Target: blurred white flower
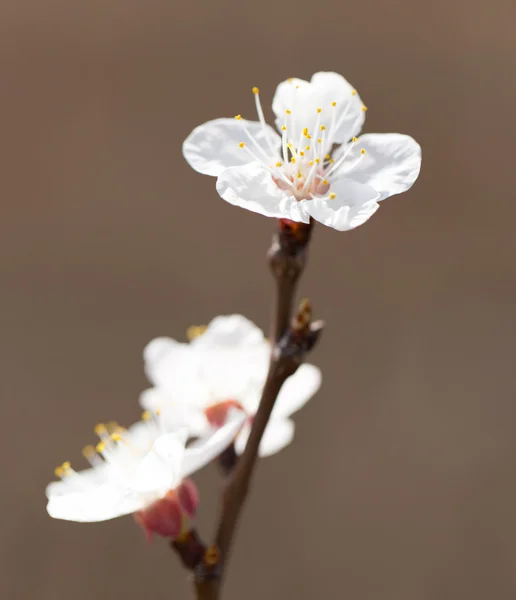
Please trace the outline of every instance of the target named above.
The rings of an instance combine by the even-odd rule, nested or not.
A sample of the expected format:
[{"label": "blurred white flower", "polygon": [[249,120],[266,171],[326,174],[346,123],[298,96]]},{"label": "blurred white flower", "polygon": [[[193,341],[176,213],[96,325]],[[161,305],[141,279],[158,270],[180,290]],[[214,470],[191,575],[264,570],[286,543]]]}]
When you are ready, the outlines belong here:
[{"label": "blurred white flower", "polygon": [[190,166],[201,173],[217,177],[217,192],[228,202],[267,216],[308,223],[311,217],[338,230],[348,230],[363,224],[377,210],[379,201],[409,189],[418,177],[421,161],[421,148],[413,138],[400,134],[366,134],[357,139],[365,119],[366,109],[356,91],[340,74],[329,72],[321,72],[313,75],[310,82],[295,78],[283,82],[278,85],[272,104],[280,136],[265,121],[257,87],[253,89],[259,121],[246,121],[238,114],[234,119],[222,118],[207,122],[195,128],[183,144],[183,153]]},{"label": "blurred white flower", "polygon": [[185,421],[181,412],[169,407],[165,412],[157,414],[144,413],[142,420],[126,430],[114,424],[100,424],[95,429],[101,440],[96,447],[88,446],[82,452],[91,464],[91,469],[76,472],[67,461],[54,471],[61,481],[50,483],[46,491],[48,499],[47,512],[54,518],[83,522],[103,521],[134,512],[137,521],[146,531],[149,539],[153,533],[175,538],[181,531],[183,515],[194,516],[197,503],[197,494],[193,483],[185,479],[214,459],[230,445],[242,426],[245,416],[241,411],[231,411],[224,427],[198,441],[194,447],[185,449],[189,431],[180,425]]},{"label": "blurred white flower", "polygon": [[[257,411],[268,371],[271,347],[261,330],[241,315],[215,317],[204,331],[189,343],[181,343],[169,338],[158,338],[150,342],[144,350],[145,369],[150,381],[155,387],[142,392],[141,403],[144,408],[153,412],[173,407],[184,415],[184,420],[193,435],[204,435],[224,425],[228,414],[232,408],[242,408],[249,418],[235,440],[235,451],[241,455],[245,447],[254,415]],[[294,423],[288,417],[303,406],[319,389],[321,381],[320,369],[310,364],[302,364],[293,376],[287,379],[279,394],[259,448],[260,457],[276,453],[292,441],[294,433]]]}]

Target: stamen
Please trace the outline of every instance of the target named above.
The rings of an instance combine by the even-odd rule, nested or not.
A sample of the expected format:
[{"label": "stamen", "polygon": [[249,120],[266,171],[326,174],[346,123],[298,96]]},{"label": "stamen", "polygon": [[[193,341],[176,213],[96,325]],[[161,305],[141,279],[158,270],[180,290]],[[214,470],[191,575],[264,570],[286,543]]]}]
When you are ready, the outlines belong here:
[{"label": "stamen", "polygon": [[335,199],[336,195],[335,193],[330,193],[329,196],[330,199]]},{"label": "stamen", "polygon": [[99,423],[94,427],[94,431],[96,435],[100,437],[102,435],[107,433],[107,429],[105,424],[101,423]]},{"label": "stamen", "polygon": [[332,107],[336,107],[336,103],[337,104],[334,100],[331,104]]},{"label": "stamen", "polygon": [[152,419],[152,415],[150,411],[148,410],[146,410],[142,413],[141,418],[144,421],[148,421]]},{"label": "stamen", "polygon": [[291,112],[289,109],[285,109],[287,110],[285,111],[288,116],[289,114],[290,116]]},{"label": "stamen", "polygon": [[351,95],[354,96],[357,94],[357,90],[353,89],[355,90],[352,90]]},{"label": "stamen", "polygon": [[240,142],[239,145],[240,148],[244,148],[245,147],[245,143],[244,142]]},{"label": "stamen", "polygon": [[361,108],[362,111],[365,112],[368,110],[366,106],[364,104]]},{"label": "stamen", "polygon": [[[348,147],[341,158],[334,164],[333,165],[325,174],[327,178],[344,162],[349,154],[352,150],[355,143],[355,142],[359,140],[355,137],[353,137],[352,142]],[[334,162],[333,159],[330,159],[330,163]]]},{"label": "stamen", "polygon": [[283,163],[280,161],[278,161],[275,166],[279,168],[280,167],[281,167]]},{"label": "stamen", "polygon": [[267,130],[267,126],[264,115],[260,100],[259,91],[259,87],[253,87],[252,91],[255,97],[255,103],[258,116],[262,129],[264,136],[267,141],[271,155],[275,155],[275,151],[273,147]]},{"label": "stamen", "polygon": [[242,116],[239,114],[234,117],[236,120],[242,120]]}]

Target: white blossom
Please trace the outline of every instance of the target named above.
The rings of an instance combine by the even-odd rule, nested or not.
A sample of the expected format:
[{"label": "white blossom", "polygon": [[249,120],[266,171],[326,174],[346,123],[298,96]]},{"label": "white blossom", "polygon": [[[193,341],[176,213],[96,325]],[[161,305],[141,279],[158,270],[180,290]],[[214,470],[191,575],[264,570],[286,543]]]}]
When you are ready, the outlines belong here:
[{"label": "white blossom", "polygon": [[[56,474],[62,480],[48,485],[46,492],[48,499],[47,512],[54,518],[83,522],[103,521],[127,514],[134,513],[145,516],[145,512],[154,506],[149,514],[153,514],[160,501],[165,499],[169,510],[174,510],[171,534],[180,525],[175,492],[180,489],[183,481],[190,475],[204,466],[220,454],[233,440],[241,428],[245,417],[241,411],[232,411],[223,427],[199,440],[194,448],[185,447],[189,434],[185,427],[183,415],[171,407],[162,412],[144,413],[143,420],[126,430],[114,424],[107,425],[101,424],[95,428],[100,440],[96,447],[88,446],[82,451],[91,464],[91,468],[81,471],[75,471],[68,461],[56,469]],[[157,523],[154,531],[162,534]],[[172,498],[172,505],[168,502]]]},{"label": "white blossom", "polygon": [[253,88],[258,116],[258,122],[245,120],[238,114],[234,119],[222,118],[207,122],[195,128],[183,144],[183,153],[190,166],[201,173],[217,177],[216,191],[228,202],[267,216],[307,223],[312,218],[338,230],[349,230],[362,224],[372,216],[379,206],[378,202],[409,189],[418,177],[421,161],[421,148],[410,136],[395,133],[359,135],[365,120],[366,108],[355,89],[339,74],[330,72],[315,73],[310,82],[293,77],[279,84],[272,103],[280,136],[265,122],[258,88]]},{"label": "white blossom", "polygon": [[[144,356],[146,373],[154,387],[142,393],[141,398],[142,407],[152,411],[165,410],[170,406],[180,407],[192,434],[205,435],[224,424],[228,413],[233,408],[241,408],[249,418],[234,442],[238,454],[243,453],[254,415],[258,408],[268,369],[271,350],[270,344],[258,327],[241,315],[218,316],[213,319],[204,332],[189,343],[182,343],[170,338],[158,338],[150,342],[145,349]],[[260,457],[276,453],[292,441],[294,433],[294,423],[289,417],[306,403],[319,389],[321,380],[320,370],[311,364],[302,364],[293,376],[288,378],[279,394],[259,448]]]}]

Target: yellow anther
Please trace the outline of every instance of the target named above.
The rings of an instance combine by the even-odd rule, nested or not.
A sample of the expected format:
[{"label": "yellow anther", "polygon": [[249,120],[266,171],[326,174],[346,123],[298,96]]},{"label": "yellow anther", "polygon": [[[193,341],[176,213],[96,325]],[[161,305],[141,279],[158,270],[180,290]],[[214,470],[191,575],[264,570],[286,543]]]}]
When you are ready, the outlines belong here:
[{"label": "yellow anther", "polygon": [[368,110],[366,106],[364,104],[361,109],[364,113],[365,112]]},{"label": "yellow anther", "polygon": [[322,183],[324,184],[322,185],[328,185],[328,182],[325,178]]},{"label": "yellow anther", "polygon": [[309,151],[310,150],[310,146],[308,145],[306,145],[305,148],[306,151]]},{"label": "yellow anther", "polygon": [[333,164],[335,162],[333,158],[332,157],[329,161],[330,164]]},{"label": "yellow anther", "polygon": [[284,125],[281,127],[282,131],[286,131],[287,129],[288,128]]},{"label": "yellow anther", "polygon": [[301,172],[298,172],[296,177],[299,178],[303,177],[302,176]]},{"label": "yellow anther", "polygon": [[308,129],[306,126],[303,130],[303,133],[305,136],[308,135]]},{"label": "yellow anther", "polygon": [[290,160],[291,163],[295,163],[296,161],[295,157],[292,157]]},{"label": "yellow anther", "polygon": [[317,141],[317,143],[322,143],[322,139],[320,138],[318,138]]},{"label": "yellow anther", "polygon": [[65,472],[61,465],[55,468],[54,473],[56,477],[60,477],[60,478],[64,476]]},{"label": "yellow anther", "polygon": [[358,138],[357,137],[353,137],[352,140],[353,144],[354,143],[358,141]]},{"label": "yellow anther", "polygon": [[305,154],[305,152],[303,151],[301,151],[299,152],[300,156],[304,156]]},{"label": "yellow anther", "polygon": [[141,418],[144,421],[149,421],[152,417],[152,415],[150,411],[148,410],[146,410],[142,413]]},{"label": "yellow anther", "polygon": [[259,92],[259,88],[257,87],[253,87],[252,90],[253,94],[258,94]]},{"label": "yellow anther", "polygon": [[68,460],[61,465],[64,470],[64,471],[68,471],[71,467],[71,464]]},{"label": "yellow anther", "polygon": [[96,446],[95,448],[96,452],[100,453],[104,452],[105,448],[105,446],[104,442],[99,442]]},{"label": "yellow anther", "polygon": [[118,433],[116,432],[111,434],[111,439],[114,441],[120,441],[121,439],[121,435]]},{"label": "yellow anther", "polygon": [[186,332],[186,338],[187,338],[189,342],[199,337],[206,331],[207,327],[206,325],[193,325],[189,327],[188,328]]},{"label": "yellow anther", "polygon": [[245,147],[245,143],[244,142],[240,142],[239,145],[240,148],[244,148]]},{"label": "yellow anther", "polygon": [[320,126],[321,131],[327,130],[325,129],[327,128],[323,125]]},{"label": "yellow anther", "polygon": [[317,112],[319,115],[322,111],[322,108],[317,108]]},{"label": "yellow anther", "polygon": [[158,417],[161,413],[161,409],[160,408],[156,408],[155,411],[155,413]]},{"label": "yellow anther", "polygon": [[293,78],[289,78],[286,80],[290,83],[294,82],[293,81]]},{"label": "yellow anther", "polygon": [[275,166],[277,167],[281,167],[282,166],[282,162],[277,162]]},{"label": "yellow anther", "polygon": [[355,90],[352,90],[351,95],[354,96],[357,94],[357,90],[353,89]]},{"label": "yellow anther", "polygon": [[94,430],[95,434],[99,436],[103,434],[107,433],[107,428],[105,424],[99,423],[94,428]]},{"label": "yellow anther", "polygon": [[239,114],[234,117],[236,120],[241,120],[242,118],[243,117]]},{"label": "yellow anther", "polygon": [[299,85],[296,85],[296,89],[300,88],[299,87]]},{"label": "yellow anther", "polygon": [[310,161],[309,164],[309,166],[313,166],[314,162],[312,161]]},{"label": "yellow anther", "polygon": [[96,453],[95,448],[91,445],[87,445],[82,449],[82,453],[84,457],[89,458],[93,457]]},{"label": "yellow anther", "polygon": [[330,154],[326,154],[325,156],[325,160],[329,160],[331,158]]},{"label": "yellow anther", "polygon": [[365,155],[366,151],[366,150],[362,148],[361,150],[361,154],[364,155]]},{"label": "yellow anther", "polygon": [[330,193],[329,196],[330,199],[334,199],[336,196],[336,194],[334,193]]},{"label": "yellow anther", "polygon": [[337,103],[334,101],[331,103],[332,107],[335,107]]},{"label": "yellow anther", "polygon": [[291,110],[287,109],[285,110],[286,114],[290,115],[291,114]]},{"label": "yellow anther", "polygon": [[106,428],[109,434],[119,429],[119,427],[118,423],[114,421],[111,421],[107,423]]},{"label": "yellow anther", "polygon": [[320,159],[318,158],[316,158],[315,161],[316,164],[319,164],[320,163]]},{"label": "yellow anther", "polygon": [[293,149],[293,145],[292,142],[288,142],[287,144],[287,148],[292,149]]}]

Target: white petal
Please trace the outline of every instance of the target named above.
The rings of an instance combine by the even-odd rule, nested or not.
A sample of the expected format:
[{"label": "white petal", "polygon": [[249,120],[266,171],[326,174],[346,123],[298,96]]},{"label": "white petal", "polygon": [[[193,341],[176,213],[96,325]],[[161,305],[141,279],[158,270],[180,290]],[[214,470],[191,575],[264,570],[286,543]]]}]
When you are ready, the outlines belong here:
[{"label": "white petal", "polygon": [[305,208],[313,218],[328,226],[340,231],[350,230],[364,223],[375,213],[379,206],[376,201],[379,196],[378,192],[370,186],[345,178],[340,178],[331,184],[331,192],[336,193],[336,198],[325,200],[317,198],[303,202]]},{"label": "white petal", "polygon": [[52,496],[65,495],[74,492],[83,491],[89,487],[99,486],[108,482],[109,474],[109,467],[104,462],[93,468],[89,468],[79,472],[75,475],[66,477],[62,480],[52,482],[47,486],[46,491],[47,499]]},{"label": "white petal", "polygon": [[232,348],[247,347],[254,345],[263,343],[264,337],[262,330],[249,320],[241,315],[236,314],[232,315],[215,317],[209,324],[205,332],[190,343],[193,347],[205,350],[212,350],[223,346]]},{"label": "white petal", "polygon": [[143,497],[137,493],[125,490],[116,486],[105,484],[80,492],[74,492],[63,495],[50,495],[47,507],[48,514],[54,518],[80,522],[92,522],[103,521],[134,512],[143,508],[145,503]]},{"label": "white petal", "polygon": [[[149,410],[154,413],[159,412],[157,419],[161,432],[164,433],[172,432],[180,428],[186,427],[192,436],[202,435],[206,431],[207,421],[205,416],[200,407],[195,402],[189,401],[180,401],[176,399],[175,395],[165,389],[154,387],[143,391],[140,395],[140,404],[145,410]],[[150,422],[146,422],[141,425],[147,426]]]},{"label": "white petal", "polygon": [[165,390],[175,399],[201,406],[209,399],[208,391],[200,378],[200,369],[202,364],[191,345],[181,343],[169,338],[157,338],[149,343],[144,351],[145,372],[150,381],[157,387]]},{"label": "white petal", "polygon": [[319,390],[321,382],[321,370],[312,364],[302,364],[298,369],[295,374],[288,378],[282,387],[277,398],[272,414],[272,418],[288,417],[295,412],[304,406],[309,399]]},{"label": "white petal", "polygon": [[[259,122],[221,118],[203,124],[194,129],[183,144],[183,155],[192,168],[201,173],[216,176],[229,167],[241,165],[251,162],[254,158],[243,148],[239,147],[240,142],[244,142],[246,146],[262,159],[273,162],[278,161],[281,141],[277,133],[268,125],[264,130]],[[246,133],[245,128],[263,150],[266,155],[261,154]]]},{"label": "white petal", "polygon": [[[289,419],[271,419],[267,425],[259,447],[259,457],[265,457],[277,453],[292,442],[294,436],[295,426],[293,422]],[[243,454],[251,429],[250,425],[246,425],[239,434],[235,443],[235,449],[238,455]]]},{"label": "white petal", "polygon": [[194,446],[186,449],[182,466],[181,477],[183,479],[205,466],[219,455],[232,443],[246,419],[246,415],[241,411],[234,410],[229,413],[227,421],[225,425],[212,434],[200,441]]},{"label": "white petal", "polygon": [[[317,109],[322,108],[319,118],[319,124],[325,126],[328,136],[331,128],[333,112],[335,116],[335,126],[332,140],[336,143],[343,143],[358,135],[365,120],[365,113],[362,109],[363,104],[358,94],[353,94],[353,87],[339,74],[331,72],[320,72],[314,74],[310,82],[298,79],[288,80],[279,84],[274,97],[272,106],[276,116],[276,124],[279,130],[286,123],[289,138],[296,146],[300,135],[304,128],[308,128],[310,134],[315,135],[314,131],[317,119]],[[291,110],[291,115],[286,120],[286,110]],[[331,106],[334,101],[336,106]]]},{"label": "white petal", "polygon": [[229,203],[269,217],[284,218],[299,222],[308,223],[310,218],[293,196],[289,196],[276,185],[269,170],[259,162],[253,162],[243,166],[228,168],[218,178],[216,187],[219,195]]},{"label": "white petal", "polygon": [[175,432],[162,435],[157,438],[151,450],[139,463],[133,474],[131,481],[131,488],[141,493],[164,493],[168,490],[174,488],[180,482],[182,466],[185,453],[185,446],[188,436],[188,431],[184,428]]},{"label": "white petal", "polygon": [[[379,201],[395,194],[402,193],[411,187],[419,175],[421,164],[421,149],[418,143],[409,136],[401,134],[365,134],[355,143],[344,164],[343,168],[357,159],[362,148],[366,150],[366,154],[360,161],[346,176],[358,182],[370,185],[380,194]],[[342,155],[346,148],[341,146],[335,154],[335,159]]]}]

